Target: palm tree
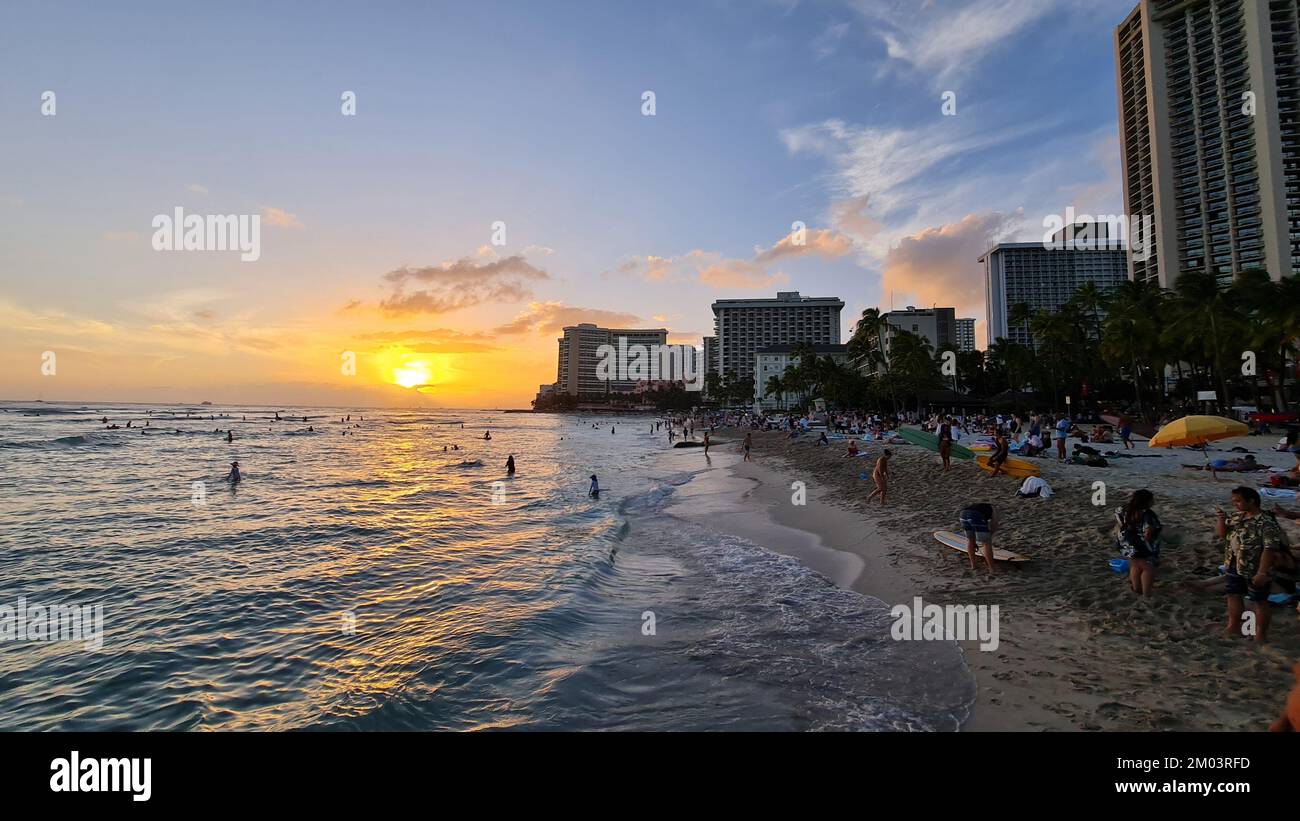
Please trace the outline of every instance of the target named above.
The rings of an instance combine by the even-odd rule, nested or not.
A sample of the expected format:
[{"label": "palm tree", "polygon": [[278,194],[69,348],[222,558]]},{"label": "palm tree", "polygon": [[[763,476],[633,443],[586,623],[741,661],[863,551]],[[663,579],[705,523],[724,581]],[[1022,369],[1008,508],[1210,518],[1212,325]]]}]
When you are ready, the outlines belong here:
[{"label": "palm tree", "polygon": [[848,348],[852,362],[861,372],[871,372],[884,362],[880,342],[881,333],[890,326],[878,308],[867,308],[863,312],[848,343]]},{"label": "palm tree", "polygon": [[782,409],[785,409],[784,393],[788,392],[781,375],[775,375],[768,378],[764,392],[765,398],[776,395],[781,397],[780,402]]},{"label": "palm tree", "polygon": [[1223,357],[1235,332],[1240,329],[1235,305],[1228,289],[1222,286],[1212,272],[1203,269],[1183,272],[1179,276],[1173,290],[1171,305],[1171,319],[1166,331],[1189,355],[1198,357],[1210,366],[1211,376],[1218,384],[1220,405],[1231,403]]},{"label": "palm tree", "polygon": [[1142,390],[1142,363],[1150,363],[1159,351],[1159,333],[1155,319],[1159,314],[1161,295],[1158,287],[1148,281],[1138,280],[1125,280],[1110,293],[1108,301],[1108,315],[1104,325],[1100,349],[1105,361],[1116,365],[1125,364],[1131,366],[1138,413],[1140,417],[1145,415]]},{"label": "palm tree", "polygon": [[1030,322],[1032,318],[1033,312],[1028,303],[1024,302],[1017,302],[1010,306],[1008,314],[1008,324],[1012,326],[1017,325],[1022,325],[1026,335],[1032,342],[1032,337],[1030,329]]}]

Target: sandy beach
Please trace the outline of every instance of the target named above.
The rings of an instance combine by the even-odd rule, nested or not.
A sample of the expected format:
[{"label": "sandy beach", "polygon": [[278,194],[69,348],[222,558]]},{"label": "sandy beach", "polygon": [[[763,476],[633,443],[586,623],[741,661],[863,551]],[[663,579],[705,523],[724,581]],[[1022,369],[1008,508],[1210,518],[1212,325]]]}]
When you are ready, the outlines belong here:
[{"label": "sandy beach", "polygon": [[[1107,468],[1057,463],[1054,457],[1033,460],[1056,493],[1052,499],[1016,499],[1020,479],[988,476],[969,461],[956,460],[945,474],[937,454],[912,445],[894,445],[888,506],[864,504],[872,484],[865,478],[883,445],[865,443],[866,458],[845,458],[845,440],[817,448],[811,435],[792,440],[777,432],[754,435],[754,462],[741,462],[734,440],[714,448],[710,469],[680,490],[672,512],[795,557],[841,586],[893,603],[909,603],[919,594],[927,604],[997,604],[1000,608],[1000,647],[982,652],[974,641],[962,645],[977,680],[980,694],[964,730],[1263,730],[1276,716],[1294,679],[1290,669],[1300,655],[1300,623],[1294,607],[1274,607],[1269,644],[1221,636],[1226,616],[1223,596],[1181,590],[1177,582],[1214,576],[1224,549],[1212,530],[1215,507],[1230,509],[1229,493],[1237,485],[1265,485],[1267,473],[1212,475],[1180,466],[1204,462],[1199,451],[1149,449],[1143,441],[1131,453],[1143,458],[1111,458]],[[1118,555],[1112,534],[1114,508],[1143,486],[1155,492],[1155,509],[1165,525],[1163,558],[1153,598],[1143,601],[1130,592],[1127,576],[1112,572],[1106,562]],[[957,528],[956,512],[975,500],[994,504],[1003,523],[995,545],[1030,556],[1033,561],[1014,567],[1002,564],[992,579],[982,567],[972,574],[965,556],[936,543],[932,531]],[[1270,450],[1276,437],[1260,436],[1213,442],[1211,459],[1240,445],[1270,467],[1291,467],[1293,455]],[[792,482],[806,483],[807,505],[792,505]],[[1096,481],[1105,482],[1105,505],[1093,505]],[[1294,544],[1300,544],[1300,526],[1282,521]],[[674,460],[702,459],[698,451],[673,453]],[[730,441],[737,433],[719,431]]]}]

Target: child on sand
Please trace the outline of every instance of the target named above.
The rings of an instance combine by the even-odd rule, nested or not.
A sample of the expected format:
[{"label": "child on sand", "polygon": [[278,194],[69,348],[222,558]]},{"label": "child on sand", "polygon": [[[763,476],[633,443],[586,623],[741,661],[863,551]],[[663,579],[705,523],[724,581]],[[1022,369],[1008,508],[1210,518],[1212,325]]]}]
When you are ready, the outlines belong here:
[{"label": "child on sand", "polygon": [[855,457],[859,455],[859,450],[855,439],[850,439],[847,448],[846,457]]},{"label": "child on sand", "polygon": [[1151,507],[1155,497],[1149,490],[1143,489],[1135,492],[1126,505],[1117,508],[1115,512],[1117,537],[1121,554],[1129,563],[1131,589],[1136,595],[1150,596],[1154,580],[1155,571],[1159,561],[1161,522]]},{"label": "child on sand", "polygon": [[867,502],[879,494],[881,505],[885,506],[888,480],[888,463],[892,455],[892,450],[885,448],[876,463],[872,475],[876,488],[868,497]]},{"label": "child on sand", "polygon": [[998,524],[992,505],[985,503],[973,503],[961,510],[959,515],[961,527],[967,538],[967,552],[972,572],[977,568],[975,562],[977,543],[981,548],[990,575],[995,573],[992,549],[992,537],[997,528]]}]

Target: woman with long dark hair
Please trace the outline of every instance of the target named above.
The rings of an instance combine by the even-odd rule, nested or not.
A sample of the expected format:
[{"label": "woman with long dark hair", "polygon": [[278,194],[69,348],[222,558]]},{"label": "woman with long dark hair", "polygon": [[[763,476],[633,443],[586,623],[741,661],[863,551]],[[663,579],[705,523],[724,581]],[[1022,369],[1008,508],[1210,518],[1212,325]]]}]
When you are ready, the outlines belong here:
[{"label": "woman with long dark hair", "polygon": [[1128,502],[1115,510],[1116,532],[1121,555],[1128,560],[1130,584],[1134,593],[1143,596],[1151,596],[1155,573],[1159,562],[1161,523],[1158,517],[1151,508],[1154,501],[1153,493],[1145,488],[1133,493]]}]

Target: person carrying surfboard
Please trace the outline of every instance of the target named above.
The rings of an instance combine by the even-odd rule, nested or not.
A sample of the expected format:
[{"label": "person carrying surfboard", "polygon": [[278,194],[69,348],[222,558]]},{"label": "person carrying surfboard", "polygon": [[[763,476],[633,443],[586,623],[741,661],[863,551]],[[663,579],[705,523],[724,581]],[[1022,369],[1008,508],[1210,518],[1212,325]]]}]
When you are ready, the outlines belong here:
[{"label": "person carrying surfboard", "polygon": [[961,510],[959,516],[961,527],[967,538],[967,553],[972,571],[976,570],[976,560],[977,544],[981,550],[990,574],[994,574],[992,537],[998,526],[998,522],[992,505],[985,503],[971,503]]}]

